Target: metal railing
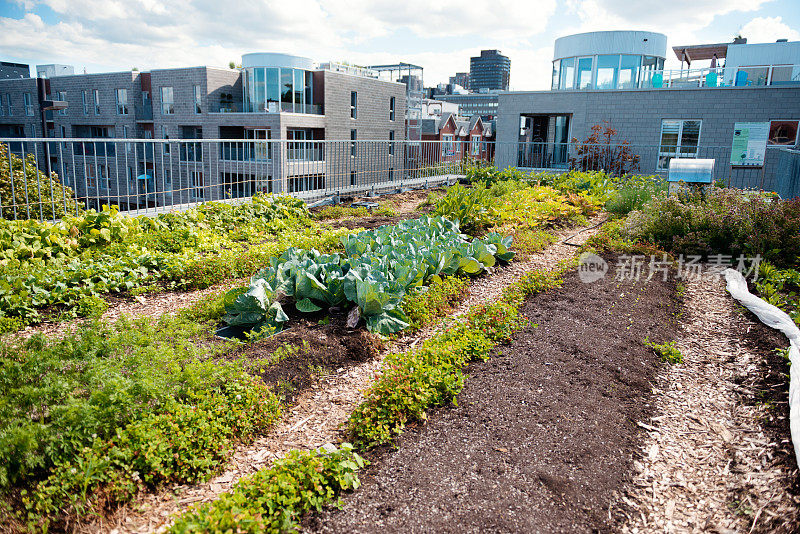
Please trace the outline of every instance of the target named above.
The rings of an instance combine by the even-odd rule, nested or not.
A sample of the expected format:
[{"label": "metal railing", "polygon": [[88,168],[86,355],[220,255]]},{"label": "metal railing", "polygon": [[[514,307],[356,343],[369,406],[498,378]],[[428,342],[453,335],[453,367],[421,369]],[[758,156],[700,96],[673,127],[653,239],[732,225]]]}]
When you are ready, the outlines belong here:
[{"label": "metal railing", "polygon": [[[183,209],[203,201],[235,202],[261,192],[284,193],[308,200],[354,196],[453,183],[465,173],[468,166],[477,162],[530,171],[604,170],[611,173],[666,174],[671,157],[714,158],[714,179],[735,187],[773,190],[781,184],[776,173],[779,151],[768,149],[764,167],[730,167],[731,148],[718,146],[594,145],[575,143],[436,141],[370,141],[214,139],[105,139],[0,138],[0,218],[54,220],[77,213],[82,209],[113,205],[130,214],[154,214]],[[45,143],[49,144],[51,177],[45,176]]]}]

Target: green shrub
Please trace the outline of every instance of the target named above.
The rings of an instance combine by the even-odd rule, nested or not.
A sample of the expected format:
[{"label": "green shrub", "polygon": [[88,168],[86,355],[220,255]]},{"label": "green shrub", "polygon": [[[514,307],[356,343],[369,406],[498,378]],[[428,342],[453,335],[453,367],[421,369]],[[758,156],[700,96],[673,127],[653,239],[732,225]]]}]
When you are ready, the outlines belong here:
[{"label": "green shrub", "polygon": [[493,198],[490,192],[484,187],[477,185],[467,188],[457,184],[448,189],[447,194],[438,200],[433,213],[459,222],[461,230],[471,235],[477,235],[493,224],[498,221],[498,215],[493,206]]},{"label": "green shrub", "polygon": [[290,451],[285,458],[276,460],[273,465],[239,481],[232,490],[213,502],[197,506],[179,518],[169,530],[175,534],[198,532],[209,533],[277,533],[297,530],[300,516],[310,510],[322,511],[322,506],[333,501],[340,492],[358,488],[360,484],[357,473],[367,462],[354,452],[351,445],[343,443],[338,450],[332,446],[304,452]]},{"label": "green shrub", "polygon": [[794,265],[800,253],[800,199],[788,200],[777,200],[758,195],[747,195],[738,190],[714,188],[703,194],[668,195],[659,193],[639,211],[631,212],[624,226],[624,235],[633,240],[650,242],[674,254],[697,255],[705,257],[720,254],[750,257],[758,255],[780,267]]}]

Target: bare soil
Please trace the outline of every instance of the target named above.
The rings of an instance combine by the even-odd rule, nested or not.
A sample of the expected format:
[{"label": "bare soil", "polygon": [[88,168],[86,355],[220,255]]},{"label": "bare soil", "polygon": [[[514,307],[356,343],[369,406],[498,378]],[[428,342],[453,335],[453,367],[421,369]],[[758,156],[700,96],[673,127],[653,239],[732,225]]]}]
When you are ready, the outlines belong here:
[{"label": "bare soil", "polygon": [[616,530],[618,515],[612,510],[617,492],[630,480],[633,458],[643,437],[637,423],[646,419],[652,411],[652,381],[663,362],[641,342],[647,337],[656,343],[674,339],[677,327],[673,314],[676,306],[674,282],[654,279],[648,282],[615,281],[613,270],[605,279],[586,286],[573,273],[566,277],[564,287],[529,299],[522,310],[533,324],[516,334],[513,343],[487,361],[471,365],[466,385],[455,406],[433,412],[427,425],[407,430],[398,440],[396,451],[385,449],[371,453],[372,465],[362,473],[363,488],[344,497],[344,510],[331,509],[308,518],[304,526],[310,532],[599,532]]}]

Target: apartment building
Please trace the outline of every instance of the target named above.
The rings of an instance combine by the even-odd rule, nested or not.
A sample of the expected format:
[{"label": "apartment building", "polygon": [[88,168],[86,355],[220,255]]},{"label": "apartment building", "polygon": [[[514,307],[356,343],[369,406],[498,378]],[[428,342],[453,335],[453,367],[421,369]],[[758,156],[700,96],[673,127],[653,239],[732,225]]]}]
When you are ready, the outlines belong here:
[{"label": "apartment building", "polygon": [[[406,85],[373,77],[368,73],[317,67],[310,59],[282,54],[244,54],[241,69],[222,69],[207,66],[112,73],[72,75],[52,75],[44,80],[47,100],[67,101],[67,109],[45,112],[46,138],[87,140],[48,142],[52,169],[81,196],[99,198],[98,203],[112,202],[124,207],[170,205],[179,203],[247,196],[259,191],[296,192],[336,187],[386,179],[373,174],[403,172],[403,154],[389,142],[405,138]],[[35,78],[0,79],[0,138],[41,137],[44,129]],[[369,163],[376,155],[353,145],[354,140],[381,141],[381,171]],[[44,159],[42,143],[11,143],[12,151],[26,151]],[[94,141],[110,138],[154,141],[129,143]]]},{"label": "apartment building", "polygon": [[474,92],[479,92],[483,90],[499,90],[506,91],[509,89],[510,77],[510,59],[506,56],[502,55],[499,50],[482,50],[479,56],[471,57],[470,61],[469,84],[469,89]]},{"label": "apartment building", "polygon": [[614,142],[627,141],[639,159],[639,172],[666,175],[672,157],[715,159],[714,178],[739,187],[771,188],[782,150],[797,146],[800,120],[800,41],[751,44],[744,42],[673,46],[671,52],[682,62],[680,71],[664,69],[667,52],[667,36],[652,32],[614,31],[585,33],[563,37],[555,42],[551,91],[521,91],[500,93],[497,116],[498,164],[530,168],[567,168],[577,142],[587,140],[594,125],[608,125],[617,132]]}]

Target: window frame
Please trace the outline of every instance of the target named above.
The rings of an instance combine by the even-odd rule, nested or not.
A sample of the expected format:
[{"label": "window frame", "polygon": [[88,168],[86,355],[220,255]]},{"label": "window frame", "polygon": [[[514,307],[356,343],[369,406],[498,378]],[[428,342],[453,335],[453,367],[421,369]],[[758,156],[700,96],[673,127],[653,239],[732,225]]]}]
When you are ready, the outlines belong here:
[{"label": "window frame", "polygon": [[389,156],[394,156],[395,154],[395,133],[394,129],[389,131],[389,135],[388,152]]},{"label": "window frame", "polygon": [[[127,88],[116,88],[115,91],[115,95],[117,111],[117,115],[129,115],[128,103],[127,92]],[[124,95],[124,100],[120,97]]]},{"label": "window frame", "polygon": [[357,155],[357,129],[351,129],[350,136],[350,152],[351,158],[355,158]]},{"label": "window frame", "polygon": [[455,134],[442,134],[442,156],[451,156],[455,155]]},{"label": "window frame", "polygon": [[396,97],[392,96],[390,99],[389,120],[391,121],[395,121],[396,119]]},{"label": "window frame", "polygon": [[474,156],[480,155],[481,149],[481,144],[482,136],[478,134],[470,134],[470,141],[471,147],[470,154]]},{"label": "window frame", "polygon": [[350,91],[350,119],[357,119],[358,95],[357,91]]},{"label": "window frame", "polygon": [[25,113],[26,116],[36,116],[33,108],[32,99],[32,93],[26,91],[23,95],[23,101]]},{"label": "window frame", "polygon": [[101,113],[101,106],[100,93],[98,89],[94,89],[93,91],[94,107],[94,114],[96,115],[100,115]]},{"label": "window frame", "polygon": [[83,114],[86,116],[90,115],[89,114],[89,91],[83,89],[82,94]]},{"label": "window frame", "polygon": [[[656,168],[656,172],[667,172],[669,169],[669,163],[672,158],[696,158],[699,151],[701,135],[702,135],[702,119],[697,119],[693,118],[687,119],[662,119],[660,132]],[[674,151],[666,151],[664,141],[664,125],[669,122],[676,122],[680,123],[677,135],[677,140]],[[687,122],[697,122],[699,126],[697,132],[697,142],[694,146],[694,152],[688,152],[683,150],[683,146],[688,146],[684,142],[684,127]]]},{"label": "window frame", "polygon": [[194,107],[194,114],[202,114],[202,91],[200,85],[193,85]]},{"label": "window frame", "polygon": [[[174,86],[161,86],[159,92],[160,96],[161,112],[162,115],[175,115],[174,92]],[[165,100],[165,90],[169,90],[170,97],[171,97],[169,101]]]}]

